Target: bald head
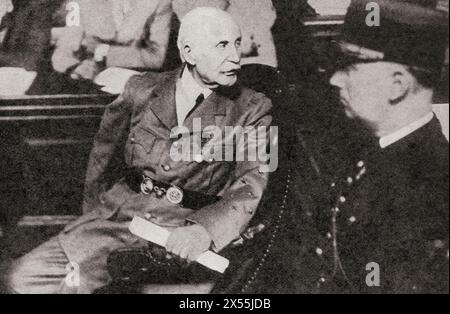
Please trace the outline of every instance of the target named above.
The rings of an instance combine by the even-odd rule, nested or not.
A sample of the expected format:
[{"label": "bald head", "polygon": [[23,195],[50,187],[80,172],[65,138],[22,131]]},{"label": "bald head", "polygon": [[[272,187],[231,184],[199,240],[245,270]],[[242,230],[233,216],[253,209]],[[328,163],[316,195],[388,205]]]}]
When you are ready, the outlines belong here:
[{"label": "bald head", "polygon": [[196,8],[203,7],[212,7],[220,9],[226,11],[230,5],[229,0],[172,0],[172,7],[174,12],[181,21],[185,15],[189,12]]},{"label": "bald head", "polygon": [[236,78],[237,72],[240,68],[241,52],[241,33],[239,27],[230,14],[222,10],[209,7],[201,7],[193,10],[186,14],[182,20],[178,38],[178,46],[182,60],[186,63],[193,72],[194,76],[198,74],[203,83],[215,86],[234,84]]},{"label": "bald head", "polygon": [[232,16],[223,10],[211,7],[201,7],[192,10],[182,18],[178,38],[178,47],[181,51],[185,44],[195,44],[200,43],[205,40],[205,35],[211,33],[216,33],[219,28],[239,28]]}]

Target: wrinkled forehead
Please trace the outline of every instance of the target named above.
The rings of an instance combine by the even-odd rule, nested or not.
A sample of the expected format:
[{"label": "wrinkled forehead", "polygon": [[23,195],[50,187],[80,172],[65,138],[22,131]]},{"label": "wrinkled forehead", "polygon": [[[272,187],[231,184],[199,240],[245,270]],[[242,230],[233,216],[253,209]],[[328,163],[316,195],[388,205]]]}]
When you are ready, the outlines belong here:
[{"label": "wrinkled forehead", "polygon": [[195,37],[195,43],[202,46],[205,45],[215,45],[223,41],[234,42],[241,38],[241,31],[239,27],[235,21],[231,18],[225,17],[221,18],[211,19],[213,18],[206,19],[199,25],[199,29],[191,34]]}]

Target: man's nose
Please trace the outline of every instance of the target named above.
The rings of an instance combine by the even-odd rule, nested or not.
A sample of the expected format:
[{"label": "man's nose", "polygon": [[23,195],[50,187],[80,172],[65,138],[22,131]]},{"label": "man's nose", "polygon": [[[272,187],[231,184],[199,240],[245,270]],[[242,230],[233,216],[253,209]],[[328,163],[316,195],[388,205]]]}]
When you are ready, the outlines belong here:
[{"label": "man's nose", "polygon": [[233,49],[232,47],[229,55],[228,58],[229,61],[237,64],[240,63],[241,59],[241,49],[233,47]]},{"label": "man's nose", "polygon": [[346,76],[342,71],[339,71],[335,73],[334,74],[330,79],[330,84],[335,87],[342,88],[340,89],[344,88],[345,84]]}]

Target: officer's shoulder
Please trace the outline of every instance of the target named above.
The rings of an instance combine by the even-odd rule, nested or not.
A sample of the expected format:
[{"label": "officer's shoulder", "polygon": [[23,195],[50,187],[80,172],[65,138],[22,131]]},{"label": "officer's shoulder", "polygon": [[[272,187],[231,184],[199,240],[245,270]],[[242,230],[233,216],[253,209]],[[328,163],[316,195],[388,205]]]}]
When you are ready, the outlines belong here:
[{"label": "officer's shoulder", "polygon": [[145,72],[140,74],[133,76],[129,79],[122,94],[122,99],[127,103],[137,106],[146,102],[152,93],[155,87],[166,78],[169,77],[170,73]]},{"label": "officer's shoulder", "polygon": [[125,88],[125,92],[147,90],[153,87],[165,77],[166,73],[144,72],[145,73],[138,74],[131,77],[127,83]]}]

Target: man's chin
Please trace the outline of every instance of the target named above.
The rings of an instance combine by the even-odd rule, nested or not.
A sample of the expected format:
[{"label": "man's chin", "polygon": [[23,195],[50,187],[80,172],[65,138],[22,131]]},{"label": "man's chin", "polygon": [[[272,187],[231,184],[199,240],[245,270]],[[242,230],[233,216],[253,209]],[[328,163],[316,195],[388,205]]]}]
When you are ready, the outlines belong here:
[{"label": "man's chin", "polygon": [[237,79],[237,75],[233,75],[235,76],[227,76],[227,77],[220,80],[219,85],[226,87],[230,87],[236,84],[238,77]]}]

